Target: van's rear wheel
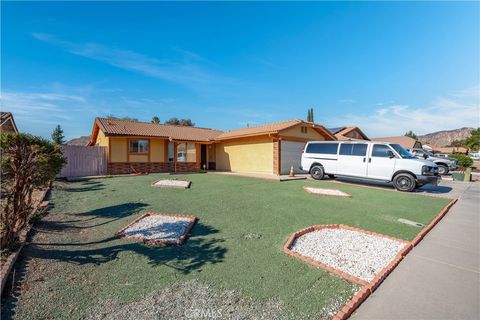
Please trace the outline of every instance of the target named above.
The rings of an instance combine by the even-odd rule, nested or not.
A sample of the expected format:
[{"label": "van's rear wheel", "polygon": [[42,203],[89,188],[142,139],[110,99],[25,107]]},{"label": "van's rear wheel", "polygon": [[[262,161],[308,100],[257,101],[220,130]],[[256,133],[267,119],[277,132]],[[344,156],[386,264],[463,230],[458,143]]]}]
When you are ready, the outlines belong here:
[{"label": "van's rear wheel", "polygon": [[310,173],[312,178],[316,180],[320,180],[323,179],[324,175],[324,170],[322,166],[318,165],[315,165],[311,168]]},{"label": "van's rear wheel", "polygon": [[410,174],[406,173],[401,173],[397,175],[396,175],[394,179],[393,180],[393,184],[396,189],[403,192],[410,192],[414,190],[416,186],[416,182],[414,177]]}]

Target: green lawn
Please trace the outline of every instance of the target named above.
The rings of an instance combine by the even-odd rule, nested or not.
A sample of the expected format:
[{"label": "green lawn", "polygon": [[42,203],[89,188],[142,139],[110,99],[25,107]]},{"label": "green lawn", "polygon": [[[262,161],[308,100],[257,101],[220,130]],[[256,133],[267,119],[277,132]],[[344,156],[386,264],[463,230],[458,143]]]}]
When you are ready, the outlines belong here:
[{"label": "green lawn", "polygon": [[[24,256],[17,268],[17,278],[23,279],[14,296],[4,300],[2,316],[22,319],[47,318],[82,318],[96,305],[112,300],[120,304],[135,301],[154,291],[183,281],[192,280],[209,285],[215,290],[234,290],[250,301],[262,304],[274,299],[281,302],[288,316],[323,317],[326,311],[336,311],[352,294],[356,285],[283,254],[282,247],[291,233],[307,226],[318,224],[345,224],[409,240],[419,232],[418,228],[398,223],[396,219],[401,218],[427,223],[449,202],[445,199],[315,181],[299,181],[279,182],[224,175],[200,174],[168,176],[156,174],[147,176],[107,178],[69,183],[57,183],[52,193],[49,214],[36,226],[37,231],[24,251]],[[192,214],[200,218],[182,247],[150,247],[128,240],[114,238],[115,232],[147,210],[168,213]],[[335,187],[350,194],[353,198],[320,197],[308,194],[302,189],[304,185]],[[192,180],[192,188],[185,190],[152,188],[150,183],[163,177]],[[257,234],[253,238],[246,234]]]}]

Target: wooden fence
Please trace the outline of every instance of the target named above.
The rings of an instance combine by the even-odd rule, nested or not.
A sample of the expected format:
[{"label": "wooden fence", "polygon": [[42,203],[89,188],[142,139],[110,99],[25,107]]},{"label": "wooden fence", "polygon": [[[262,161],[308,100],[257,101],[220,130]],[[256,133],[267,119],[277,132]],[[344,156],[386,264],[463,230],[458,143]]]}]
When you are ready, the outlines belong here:
[{"label": "wooden fence", "polygon": [[63,156],[67,159],[67,163],[63,168],[59,176],[62,177],[72,177],[93,176],[106,174],[107,170],[107,147],[91,146],[74,146],[64,145],[62,148]]}]

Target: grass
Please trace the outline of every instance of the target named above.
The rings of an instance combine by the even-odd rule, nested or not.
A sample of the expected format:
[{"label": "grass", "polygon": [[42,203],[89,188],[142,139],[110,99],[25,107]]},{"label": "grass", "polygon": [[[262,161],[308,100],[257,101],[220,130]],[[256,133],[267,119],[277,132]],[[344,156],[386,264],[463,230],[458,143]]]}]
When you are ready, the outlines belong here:
[{"label": "grass", "polygon": [[[89,180],[70,183],[57,183],[51,197],[50,213],[36,226],[37,232],[25,250],[17,272],[21,281],[15,293],[4,301],[2,315],[8,318],[83,318],[95,304],[110,298],[125,304],[136,300],[153,291],[182,281],[197,280],[219,290],[232,289],[239,291],[241,295],[263,303],[272,299],[280,299],[292,316],[325,316],[326,311],[341,307],[357,286],[327,272],[309,266],[283,253],[282,247],[292,232],[311,225],[340,223],[373,231],[408,240],[412,239],[421,229],[397,222],[398,217],[428,224],[449,201],[445,199],[315,181],[299,181],[279,182],[232,176],[205,174],[182,175],[174,177],[192,181],[192,188],[184,190],[152,188],[151,182],[170,176],[157,174],[144,176]],[[146,211],[165,213],[192,214],[200,218],[182,247],[150,247],[128,240],[114,238],[115,232]],[[305,185],[337,188],[350,194],[352,198],[323,197],[308,194],[302,189]]]}]

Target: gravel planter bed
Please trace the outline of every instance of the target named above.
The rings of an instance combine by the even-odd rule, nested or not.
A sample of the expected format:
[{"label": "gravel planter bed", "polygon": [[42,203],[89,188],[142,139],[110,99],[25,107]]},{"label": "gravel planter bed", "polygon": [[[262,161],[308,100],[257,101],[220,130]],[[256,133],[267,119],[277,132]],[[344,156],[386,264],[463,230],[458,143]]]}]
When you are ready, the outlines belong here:
[{"label": "gravel planter bed", "polygon": [[309,187],[305,186],[304,189],[307,192],[311,194],[328,196],[345,197],[351,197],[351,195],[337,189],[324,188],[314,187]]},{"label": "gravel planter bed", "polygon": [[402,240],[376,234],[347,226],[336,225],[332,226],[316,226],[292,239],[288,248],[299,258],[310,263],[326,269],[352,281],[364,285],[373,280],[375,276],[388,266],[403,249],[407,246],[407,242]]},{"label": "gravel planter bed", "polygon": [[191,183],[191,181],[174,180],[164,179],[165,180],[160,180],[153,183],[152,186],[156,187],[165,188],[175,188],[186,189],[190,187]]},{"label": "gravel planter bed", "polygon": [[123,228],[116,233],[117,237],[133,238],[148,244],[168,244],[181,245],[196,221],[196,217],[189,215],[166,214],[152,213],[146,213]]}]

